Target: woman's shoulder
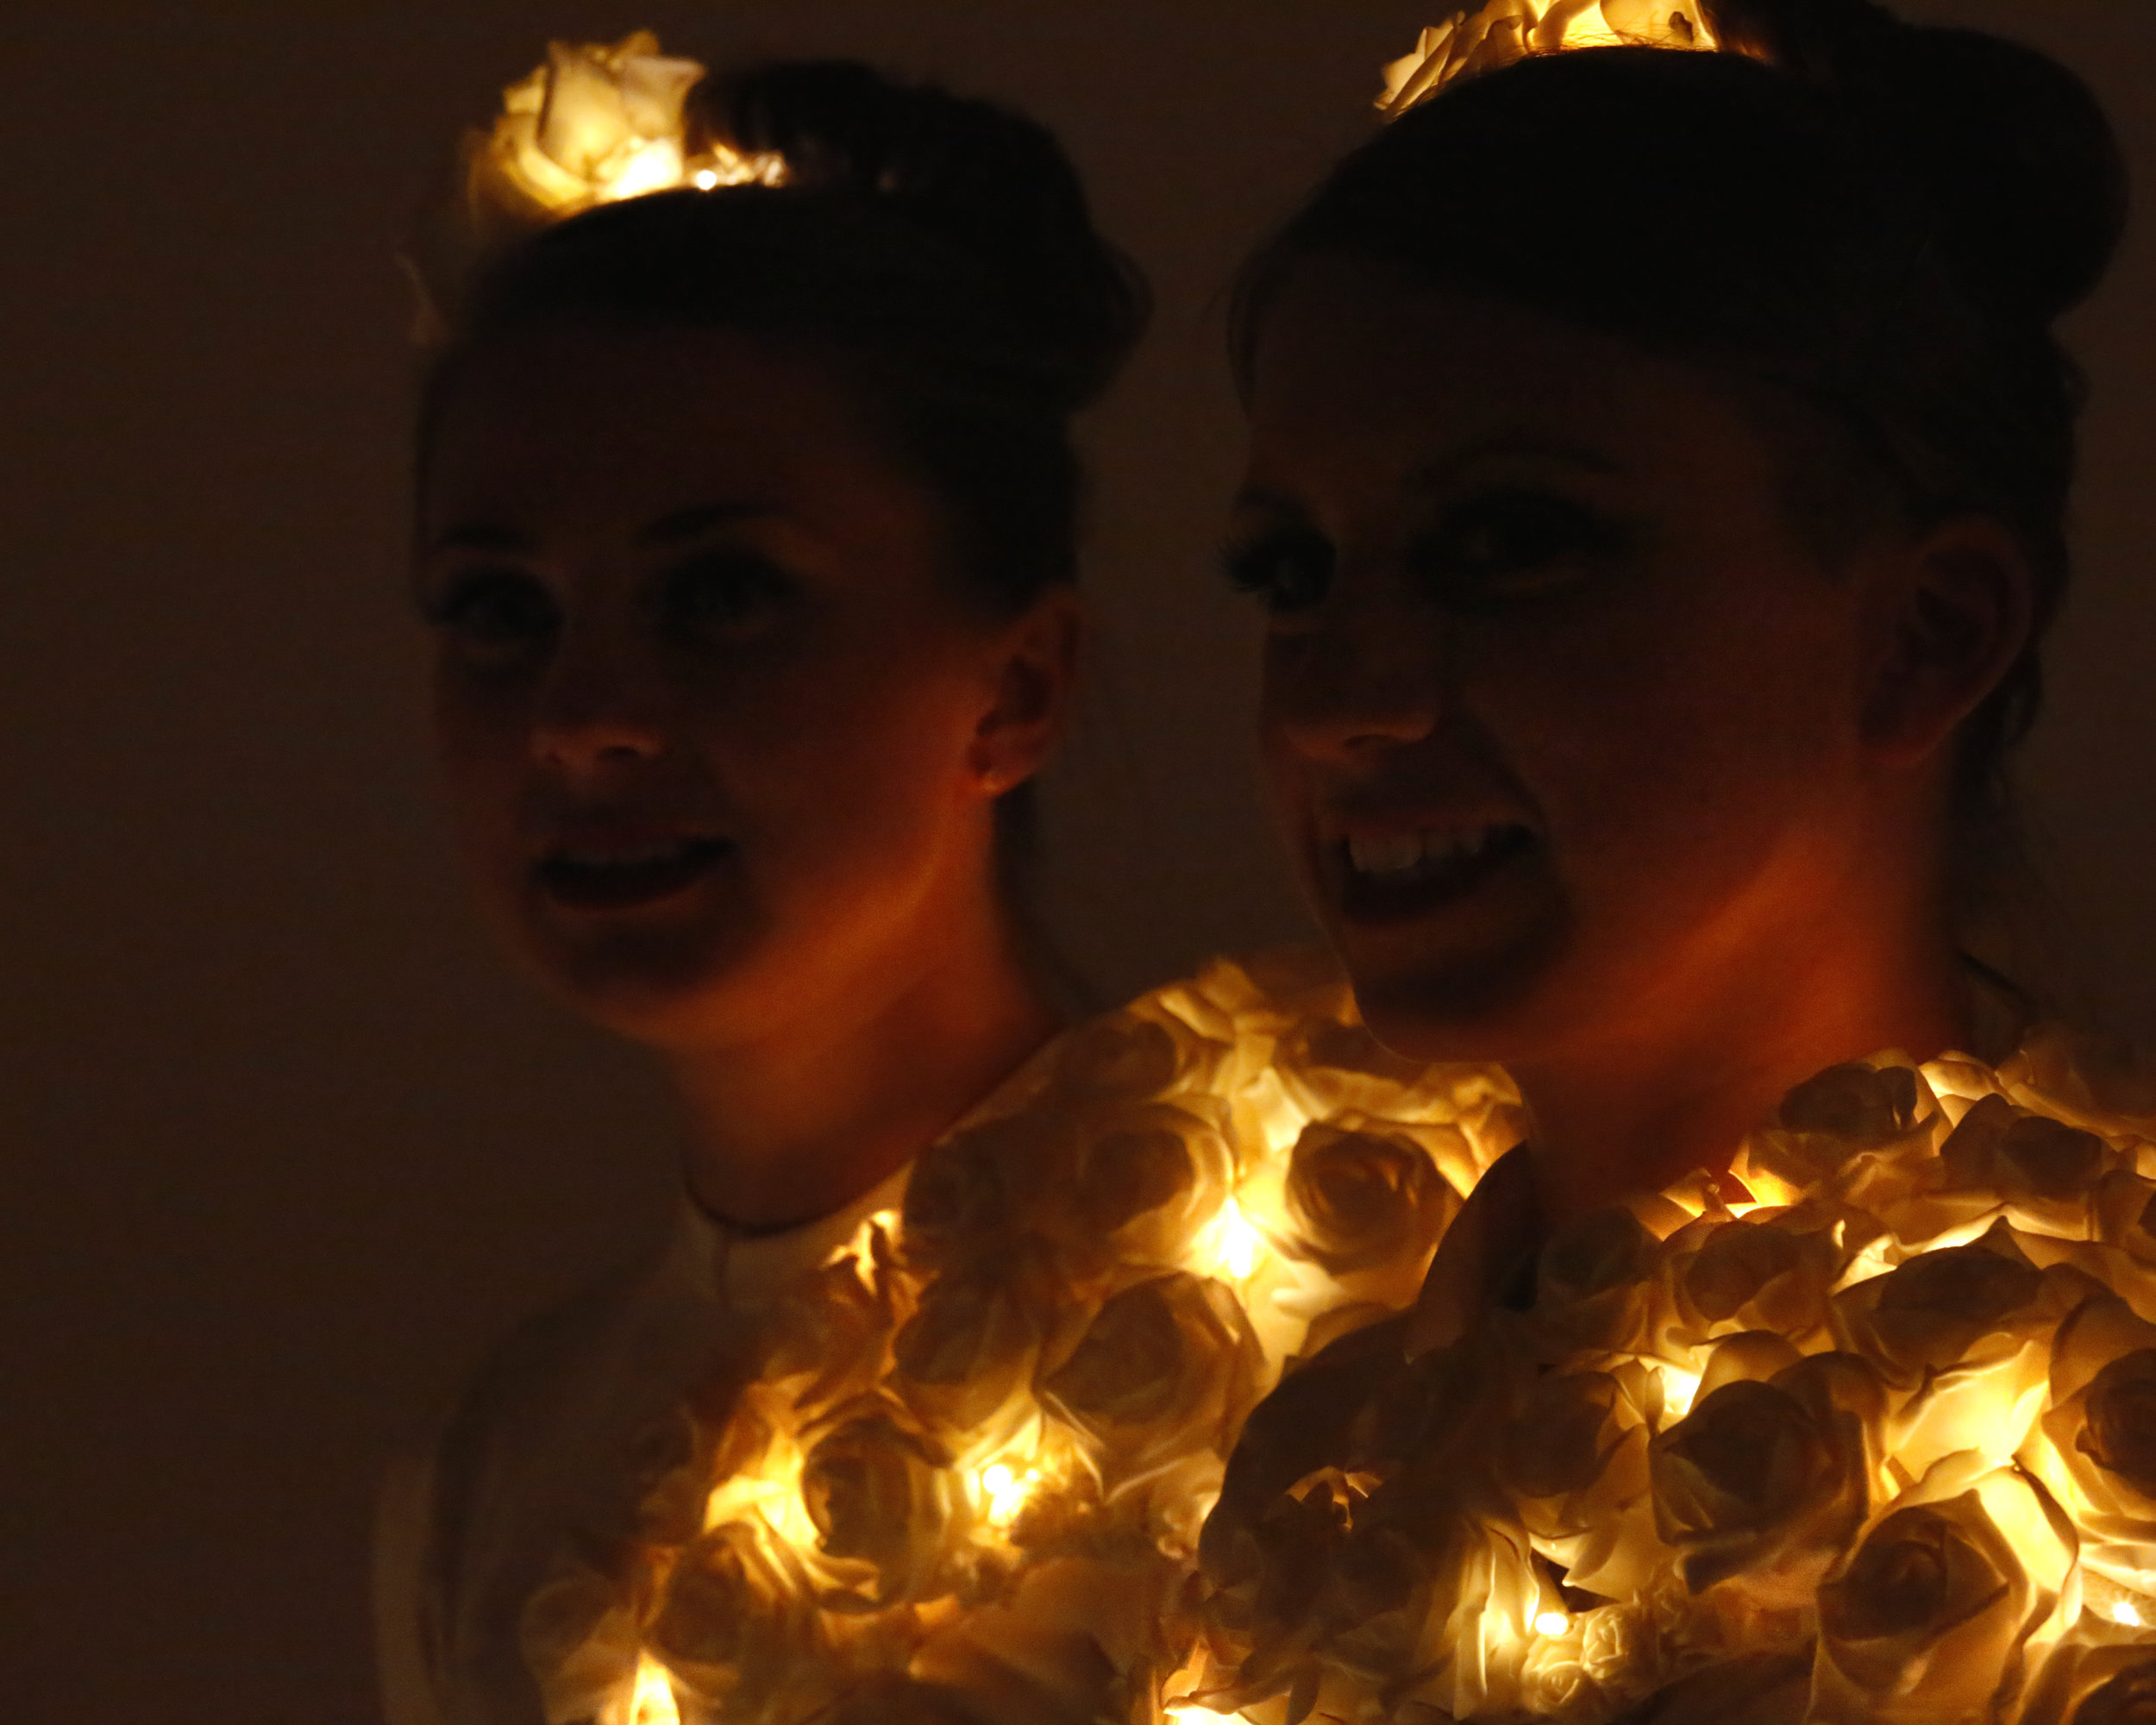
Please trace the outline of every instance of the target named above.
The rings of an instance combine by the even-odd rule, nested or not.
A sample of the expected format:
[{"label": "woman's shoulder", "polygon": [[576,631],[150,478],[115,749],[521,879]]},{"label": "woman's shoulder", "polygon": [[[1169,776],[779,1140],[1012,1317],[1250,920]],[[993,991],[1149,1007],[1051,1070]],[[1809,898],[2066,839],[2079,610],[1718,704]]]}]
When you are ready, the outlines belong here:
[{"label": "woman's shoulder", "polygon": [[[624,1533],[634,1513],[637,1476],[665,1454],[681,1399],[724,1350],[728,1316],[712,1276],[708,1227],[687,1204],[661,1245],[568,1300],[523,1320],[491,1351],[424,1440],[395,1459],[385,1482],[376,1530],[377,1615],[385,1680],[398,1723],[498,1716],[472,1709],[528,1691],[516,1645],[516,1607],[564,1545]],[[528,1709],[498,1716],[523,1720]]]},{"label": "woman's shoulder", "polygon": [[1200,1522],[1244,1414],[1290,1358],[1411,1300],[1438,1237],[1481,1170],[1508,1143],[1517,1098],[1498,1073],[1403,1063],[1369,1039],[1337,973],[1306,958],[1219,962],[1065,1032],[920,1157],[894,1210],[879,1211],[772,1310],[754,1376],[711,1421],[686,1491],[659,1491],[625,1565],[561,1575],[537,1615],[556,1626],[536,1661],[560,1717],[671,1684],[685,1711],[726,1704],[801,1717],[830,1704],[887,1709],[928,1682],[950,1706],[936,1718],[1140,1716],[1188,1648],[1180,1602]]}]

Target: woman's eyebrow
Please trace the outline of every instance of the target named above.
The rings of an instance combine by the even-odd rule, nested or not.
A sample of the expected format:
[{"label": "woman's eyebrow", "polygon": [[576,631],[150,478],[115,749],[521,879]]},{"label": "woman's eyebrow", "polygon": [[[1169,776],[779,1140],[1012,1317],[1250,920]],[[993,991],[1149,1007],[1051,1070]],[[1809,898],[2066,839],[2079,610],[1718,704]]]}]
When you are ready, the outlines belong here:
[{"label": "woman's eyebrow", "polygon": [[427,543],[429,551],[467,550],[523,553],[532,549],[532,542],[526,536],[511,529],[486,523],[462,524],[447,529]]},{"label": "woman's eyebrow", "polygon": [[711,529],[746,520],[769,518],[781,512],[776,505],[762,501],[745,499],[693,505],[665,513],[640,529],[635,536],[638,545],[663,546],[694,537]]},{"label": "woman's eyebrow", "polygon": [[1257,511],[1284,518],[1302,518],[1307,512],[1303,505],[1289,494],[1263,486],[1247,486],[1237,492],[1232,502],[1232,512]]},{"label": "woman's eyebrow", "polygon": [[1420,492],[1438,491],[1455,482],[1461,474],[1487,461],[1525,456],[1569,465],[1608,476],[1622,473],[1622,464],[1605,450],[1535,432],[1506,432],[1488,437],[1411,471],[1407,480],[1407,488]]}]

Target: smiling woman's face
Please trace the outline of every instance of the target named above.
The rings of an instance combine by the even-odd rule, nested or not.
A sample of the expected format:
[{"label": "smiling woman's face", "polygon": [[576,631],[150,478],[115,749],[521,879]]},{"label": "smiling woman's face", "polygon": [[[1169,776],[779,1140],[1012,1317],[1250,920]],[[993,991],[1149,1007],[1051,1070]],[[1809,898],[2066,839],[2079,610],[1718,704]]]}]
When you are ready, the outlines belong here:
[{"label": "smiling woman's face", "polygon": [[1872,669],[1865,583],[1824,567],[1792,524],[1777,453],[1730,392],[1695,371],[1525,310],[1432,290],[1376,266],[1323,259],[1303,262],[1263,317],[1252,381],[1250,459],[1229,551],[1231,574],[1269,605],[1262,724],[1267,775],[1305,889],[1350,966],[1365,1014],[1395,1045],[1432,1056],[1527,1060],[1691,1009],[1777,947],[1806,939],[1864,863],[1881,791],[1862,743],[1863,693]]},{"label": "smiling woman's face", "polygon": [[899,988],[932,954],[943,919],[992,888],[992,800],[1011,781],[978,744],[997,693],[1001,630],[969,603],[953,572],[946,511],[881,446],[837,362],[722,329],[638,333],[561,327],[498,338],[466,363],[442,404],[425,471],[417,583],[436,637],[436,731],[461,838],[489,915],[508,945],[541,979],[601,1023],[664,1045],[753,1032],[790,1003],[857,1007],[862,986]]}]

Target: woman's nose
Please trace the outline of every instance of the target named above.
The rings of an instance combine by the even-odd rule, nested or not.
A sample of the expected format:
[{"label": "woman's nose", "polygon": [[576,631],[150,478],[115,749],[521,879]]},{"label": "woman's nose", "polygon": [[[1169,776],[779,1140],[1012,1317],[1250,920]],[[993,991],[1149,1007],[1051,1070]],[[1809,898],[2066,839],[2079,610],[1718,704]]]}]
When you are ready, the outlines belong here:
[{"label": "woman's nose", "polygon": [[590,774],[656,757],[666,748],[667,703],[663,674],[654,651],[620,631],[573,625],[564,630],[541,685],[534,709],[531,737],[534,754],[542,763],[573,775]]},{"label": "woman's nose", "polygon": [[1449,679],[1439,625],[1426,606],[1382,593],[1357,594],[1335,590],[1307,630],[1275,636],[1267,651],[1263,700],[1265,725],[1293,750],[1315,759],[1359,759],[1384,747],[1419,742],[1433,734],[1443,720]]}]

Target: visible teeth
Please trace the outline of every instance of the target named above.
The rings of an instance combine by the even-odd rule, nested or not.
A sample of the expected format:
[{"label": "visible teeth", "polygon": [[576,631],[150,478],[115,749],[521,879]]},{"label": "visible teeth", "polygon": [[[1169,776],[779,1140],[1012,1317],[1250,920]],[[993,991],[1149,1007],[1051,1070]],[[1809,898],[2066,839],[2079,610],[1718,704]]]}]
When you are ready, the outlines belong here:
[{"label": "visible teeth", "polygon": [[687,841],[617,850],[589,850],[570,847],[555,852],[557,860],[572,867],[590,869],[643,867],[682,860],[691,848]]},{"label": "visible teeth", "polygon": [[1464,834],[1429,831],[1415,834],[1350,837],[1346,843],[1350,862],[1357,874],[1376,876],[1395,876],[1433,871],[1477,855],[1486,849],[1495,836],[1495,828],[1485,828]]}]

